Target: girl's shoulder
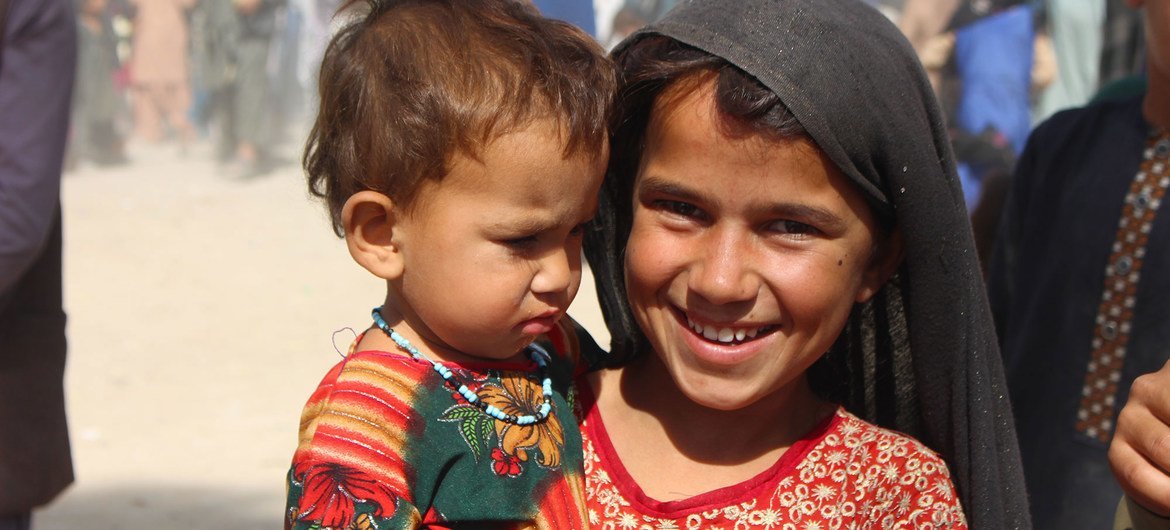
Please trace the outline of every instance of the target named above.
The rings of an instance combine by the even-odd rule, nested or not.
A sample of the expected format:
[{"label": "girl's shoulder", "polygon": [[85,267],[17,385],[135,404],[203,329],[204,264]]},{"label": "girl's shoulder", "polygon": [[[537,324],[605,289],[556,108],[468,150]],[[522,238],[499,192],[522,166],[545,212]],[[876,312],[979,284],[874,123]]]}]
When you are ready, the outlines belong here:
[{"label": "girl's shoulder", "polygon": [[900,455],[919,455],[923,458],[943,464],[945,469],[945,462],[937,453],[915,438],[907,434],[873,424],[849,412],[842,407],[837,407],[835,422],[820,444],[828,447],[835,446],[881,451],[895,451]]},{"label": "girl's shoulder", "polygon": [[860,501],[855,507],[866,507],[883,518],[892,514],[902,514],[895,520],[902,522],[928,523],[928,527],[965,528],[965,518],[945,460],[940,455],[909,435],[875,425],[839,408],[832,426],[796,467],[794,482],[809,486],[811,491],[828,491],[849,492],[849,497]]}]

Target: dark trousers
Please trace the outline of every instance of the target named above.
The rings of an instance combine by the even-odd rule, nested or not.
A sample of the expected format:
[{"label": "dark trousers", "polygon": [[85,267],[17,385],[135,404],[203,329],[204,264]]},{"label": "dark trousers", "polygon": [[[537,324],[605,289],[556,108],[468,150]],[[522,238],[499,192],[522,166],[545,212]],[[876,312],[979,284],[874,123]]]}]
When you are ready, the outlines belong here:
[{"label": "dark trousers", "polygon": [[31,512],[26,512],[22,514],[0,515],[0,530],[30,530],[31,526]]}]

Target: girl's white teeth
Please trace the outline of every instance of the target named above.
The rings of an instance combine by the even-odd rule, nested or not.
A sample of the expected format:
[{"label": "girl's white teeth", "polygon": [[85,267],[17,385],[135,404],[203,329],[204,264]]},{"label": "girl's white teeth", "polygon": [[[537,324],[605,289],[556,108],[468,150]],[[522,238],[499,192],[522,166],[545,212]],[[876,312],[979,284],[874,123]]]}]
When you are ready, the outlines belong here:
[{"label": "girl's white teeth", "polygon": [[758,334],[761,328],[742,328],[734,329],[727,327],[719,327],[699,324],[695,322],[688,317],[687,321],[690,328],[708,340],[729,343],[736,341],[742,341],[746,338],[755,338]]}]

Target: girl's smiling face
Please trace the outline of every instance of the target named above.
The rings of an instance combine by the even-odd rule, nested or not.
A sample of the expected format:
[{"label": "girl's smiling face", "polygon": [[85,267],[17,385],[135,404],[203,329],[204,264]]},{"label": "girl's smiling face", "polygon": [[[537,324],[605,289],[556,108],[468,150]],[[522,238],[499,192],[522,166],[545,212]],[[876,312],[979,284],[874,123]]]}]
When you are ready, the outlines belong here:
[{"label": "girl's smiling face", "polygon": [[896,252],[882,252],[878,260],[874,217],[861,194],[812,141],[805,139],[776,141],[753,133],[738,134],[721,121],[713,97],[714,82],[680,82],[658,97],[646,133],[640,168],[634,186],[634,218],[626,252],[626,286],[635,317],[679,390],[701,406],[734,411],[766,397],[808,391],[804,373],[837,339],[855,303],[867,300],[881,287],[896,264]]}]

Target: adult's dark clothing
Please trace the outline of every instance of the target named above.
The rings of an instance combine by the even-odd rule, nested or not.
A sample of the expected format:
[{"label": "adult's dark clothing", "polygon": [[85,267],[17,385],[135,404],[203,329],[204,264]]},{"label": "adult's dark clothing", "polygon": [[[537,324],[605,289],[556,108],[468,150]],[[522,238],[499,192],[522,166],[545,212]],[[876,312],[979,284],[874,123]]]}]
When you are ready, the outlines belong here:
[{"label": "adult's dark clothing", "polygon": [[73,478],[63,396],[63,377],[65,361],[65,317],[62,306],[60,181],[75,64],[76,30],[71,0],[10,0],[0,59],[0,514],[18,514],[49,501],[67,486]]},{"label": "adult's dark clothing", "polygon": [[[898,274],[868,303],[855,309],[839,342],[809,374],[815,389],[867,421],[913,435],[943,456],[949,465],[972,529],[1030,528],[1013,424],[994,330],[944,118],[915,53],[902,34],[877,11],[856,0],[697,0],[680,4],[662,20],[631,36],[615,53],[620,65],[629,43],[661,34],[720,57],[751,75],[779,97],[819,147],[868,198],[879,219],[896,226],[904,243],[905,258]],[[631,226],[633,171],[639,145],[614,145],[612,170],[605,183],[596,229],[588,232],[587,251],[611,335],[614,359],[651,352],[631,313],[623,286],[623,250]],[[628,109],[629,120],[647,119],[648,110]]]},{"label": "adult's dark clothing", "polygon": [[[1140,166],[1149,128],[1142,116],[1142,96],[1057,113],[1035,130],[1018,165],[1002,222],[989,282],[1020,442],[1033,517],[1037,529],[1109,529],[1121,491],[1107,462],[1107,443],[1075,429],[1109,262],[1126,196]],[[1136,376],[1158,370],[1170,355],[1170,211],[1164,207],[1154,220],[1141,272],[1130,332],[1113,413],[1114,422]]]}]

